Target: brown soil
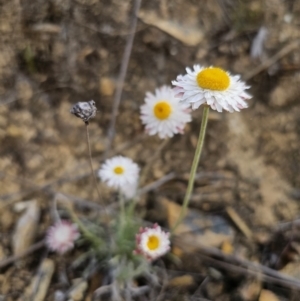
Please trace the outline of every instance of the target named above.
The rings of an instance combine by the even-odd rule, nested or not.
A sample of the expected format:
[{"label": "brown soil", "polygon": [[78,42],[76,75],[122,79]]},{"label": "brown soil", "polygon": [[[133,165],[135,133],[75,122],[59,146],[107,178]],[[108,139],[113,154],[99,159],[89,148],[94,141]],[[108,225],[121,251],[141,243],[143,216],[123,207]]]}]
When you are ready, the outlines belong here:
[{"label": "brown soil", "polygon": [[[93,217],[93,212],[83,208],[85,201],[99,202],[89,169],[84,123],[69,113],[70,107],[76,102],[94,99],[99,112],[89,126],[94,165],[98,167],[105,151],[114,95],[124,49],[132,17],[132,1],[63,0],[33,1],[0,1],[0,214],[0,261],[12,255],[17,224],[23,213],[16,212],[15,203],[36,199],[40,211],[35,233],[31,233],[24,249],[43,238],[47,228],[51,223],[51,209],[54,193],[64,193],[80,201],[82,206],[77,208],[79,215]],[[222,217],[233,231],[228,242],[234,255],[278,269],[290,265],[289,275],[300,278],[295,273],[299,266],[300,252],[299,229],[288,227],[285,232],[280,231],[283,222],[291,222],[299,217],[300,181],[300,126],[299,83],[300,53],[297,47],[248,80],[253,98],[249,103],[249,109],[233,114],[211,112],[204,150],[191,206],[195,214]],[[162,142],[157,138],[143,135],[144,130],[139,119],[139,109],[146,91],[152,91],[158,86],[169,83],[186,67],[194,64],[217,65],[248,78],[249,73],[290,43],[300,38],[299,25],[300,1],[268,0],[227,1],[161,0],[157,1],[143,1],[119,111],[113,149],[124,147],[119,153],[131,157],[143,167]],[[248,276],[242,278],[197,257],[187,258],[181,254],[183,264],[176,267],[181,273],[173,274],[174,264],[166,262],[169,279],[179,275],[193,275],[192,284],[181,281],[170,284],[165,296],[169,300],[183,300],[193,295],[210,300],[297,300],[297,292]],[[200,125],[202,109],[193,112],[193,122],[186,127],[185,134],[174,137],[159,154],[150,171],[147,184],[175,171],[177,177],[145,196],[141,206],[147,219],[167,224],[167,213],[158,214],[162,199],[177,203],[182,202]],[[43,249],[26,258],[0,270],[0,300],[23,300],[24,294],[43,259],[48,255]],[[71,263],[71,258],[65,261],[51,254],[55,264],[55,271],[45,300],[53,300],[55,292],[67,290],[59,278],[61,269]],[[249,54],[254,37],[262,25],[269,29],[262,60],[251,58]],[[251,230],[253,238],[245,237],[240,228],[225,212],[228,207],[232,208]],[[91,300],[92,287],[102,284],[91,280],[84,300]],[[81,276],[79,271],[67,274],[71,281]],[[103,197],[109,201],[110,192],[102,185]],[[275,299],[266,299],[270,290],[276,294]],[[166,211],[175,209],[167,205]],[[163,20],[165,25],[161,25],[157,20]],[[285,251],[292,245],[292,250]]]}]

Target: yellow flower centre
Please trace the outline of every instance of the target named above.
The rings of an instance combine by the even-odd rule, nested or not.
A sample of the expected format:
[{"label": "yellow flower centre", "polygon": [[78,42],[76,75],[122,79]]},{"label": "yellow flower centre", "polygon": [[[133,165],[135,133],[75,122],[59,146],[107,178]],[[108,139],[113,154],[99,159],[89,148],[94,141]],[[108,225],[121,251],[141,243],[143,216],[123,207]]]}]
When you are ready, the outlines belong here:
[{"label": "yellow flower centre", "polygon": [[157,118],[161,120],[165,120],[166,119],[170,116],[172,109],[169,103],[165,101],[159,101],[154,107],[154,114],[156,117]]},{"label": "yellow flower centre", "polygon": [[212,67],[214,68],[206,68],[199,72],[196,79],[199,86],[200,87],[204,89],[220,91],[224,91],[225,90],[229,87],[230,83],[230,79],[228,75],[225,71],[220,68]]},{"label": "yellow flower centre", "polygon": [[114,173],[118,175],[120,175],[124,173],[124,168],[120,166],[118,166],[114,168]]},{"label": "yellow flower centre", "polygon": [[154,235],[150,235],[152,236],[149,236],[147,244],[147,247],[151,250],[156,250],[159,246],[160,242],[158,237]]}]

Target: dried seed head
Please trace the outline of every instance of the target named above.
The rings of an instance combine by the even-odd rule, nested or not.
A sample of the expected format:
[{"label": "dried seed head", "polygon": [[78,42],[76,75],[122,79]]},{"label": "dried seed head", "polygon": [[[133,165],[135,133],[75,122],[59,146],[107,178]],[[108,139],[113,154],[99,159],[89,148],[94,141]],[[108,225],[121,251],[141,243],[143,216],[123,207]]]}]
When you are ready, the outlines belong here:
[{"label": "dried seed head", "polygon": [[71,108],[70,113],[74,114],[76,117],[80,118],[86,123],[88,123],[89,119],[95,117],[97,110],[96,106],[95,105],[95,101],[93,100],[86,102],[79,102],[77,103]]}]

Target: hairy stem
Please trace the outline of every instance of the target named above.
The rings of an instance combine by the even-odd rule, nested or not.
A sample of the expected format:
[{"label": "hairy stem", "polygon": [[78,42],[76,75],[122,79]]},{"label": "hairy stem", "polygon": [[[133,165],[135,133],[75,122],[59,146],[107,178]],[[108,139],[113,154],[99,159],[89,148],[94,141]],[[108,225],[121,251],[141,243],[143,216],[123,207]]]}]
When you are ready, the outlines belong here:
[{"label": "hairy stem", "polygon": [[72,210],[70,206],[66,207],[70,215],[73,222],[77,224],[79,229],[85,237],[86,239],[90,241],[97,250],[99,250],[104,244],[102,240],[88,229],[86,227],[80,220],[75,213],[73,209]]}]

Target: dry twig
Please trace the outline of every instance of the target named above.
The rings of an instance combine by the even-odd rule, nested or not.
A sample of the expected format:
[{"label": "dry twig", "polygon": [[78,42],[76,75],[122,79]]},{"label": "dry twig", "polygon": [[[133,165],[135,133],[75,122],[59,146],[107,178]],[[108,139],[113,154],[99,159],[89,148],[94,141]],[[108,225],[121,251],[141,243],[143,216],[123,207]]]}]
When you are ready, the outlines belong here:
[{"label": "dry twig", "polygon": [[262,277],[266,281],[281,285],[288,288],[300,290],[300,281],[294,278],[290,277],[270,268],[257,263],[252,262],[235,256],[226,254],[216,248],[210,247],[206,247],[194,240],[185,235],[177,238],[175,238],[174,244],[183,248],[190,249],[186,251],[194,254],[198,254],[207,261],[217,264],[218,266],[228,270],[229,271],[235,271],[244,274],[246,274],[257,277]]},{"label": "dry twig", "polygon": [[231,207],[227,207],[226,210],[226,211],[228,215],[241,232],[245,235],[246,238],[251,239],[253,235],[252,232],[245,222],[244,222],[235,210]]},{"label": "dry twig", "polygon": [[0,269],[8,265],[13,263],[18,260],[26,256],[27,256],[43,247],[45,244],[44,240],[41,241],[34,244],[22,253],[16,256],[12,256],[5,259],[1,261],[0,262]]},{"label": "dry twig", "polygon": [[116,120],[121,99],[124,83],[127,71],[129,60],[131,53],[136,30],[137,22],[137,18],[141,3],[141,0],[135,0],[134,11],[134,15],[133,17],[129,35],[127,41],[123,56],[119,77],[117,83],[117,87],[113,103],[113,107],[110,125],[108,131],[108,142],[107,146],[106,155],[110,152],[111,145],[114,137]]}]

